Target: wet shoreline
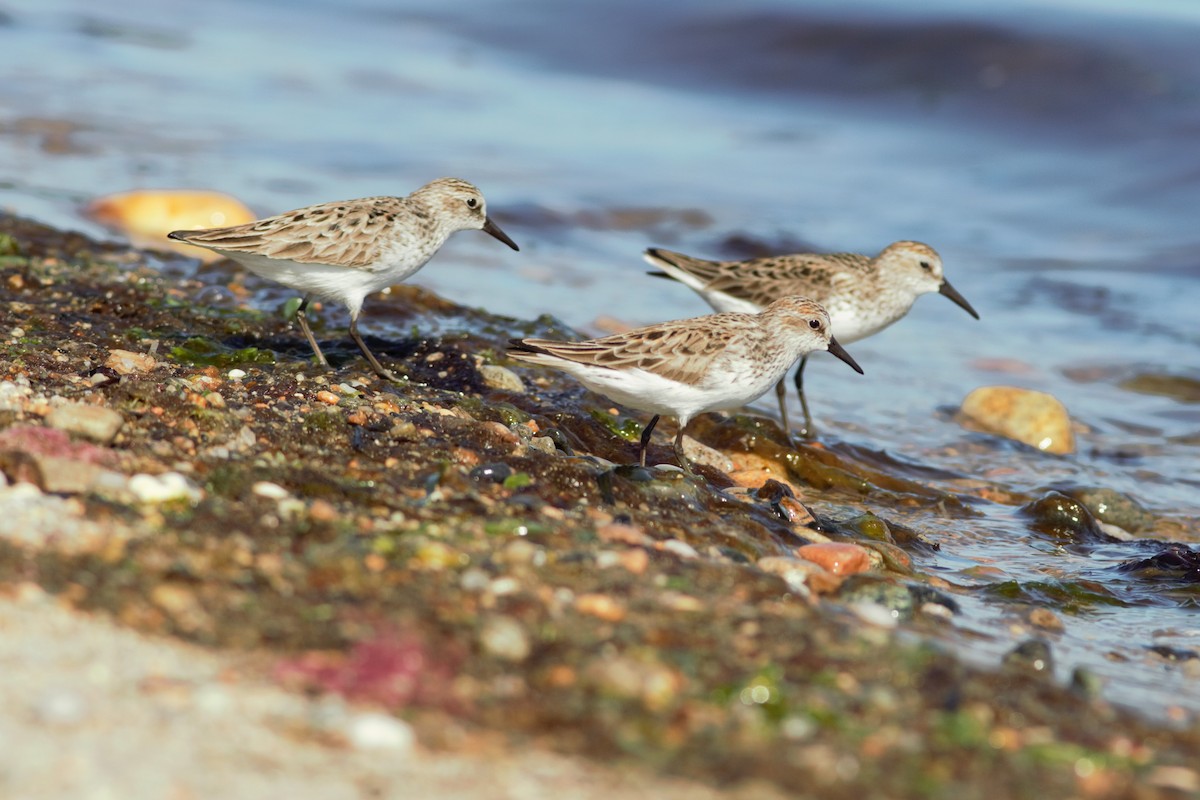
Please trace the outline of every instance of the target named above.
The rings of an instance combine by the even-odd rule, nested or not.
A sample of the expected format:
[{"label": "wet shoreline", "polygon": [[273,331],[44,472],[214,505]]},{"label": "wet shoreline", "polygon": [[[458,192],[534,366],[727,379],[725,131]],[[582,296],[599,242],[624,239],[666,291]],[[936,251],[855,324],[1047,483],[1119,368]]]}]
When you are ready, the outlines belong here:
[{"label": "wet shoreline", "polygon": [[[0,579],[9,586],[31,581],[72,607],[98,613],[137,630],[255,655],[267,675],[292,691],[335,694],[409,718],[429,746],[454,747],[438,737],[446,721],[520,736],[602,760],[618,757],[725,784],[756,780],[833,797],[956,795],[983,787],[1004,795],[1166,796],[1177,783],[1200,780],[1191,764],[1200,732],[1187,713],[1155,721],[1108,703],[1089,671],[1053,664],[1071,603],[1087,608],[1097,587],[1080,586],[1062,597],[1024,580],[1011,587],[977,572],[993,593],[1016,592],[1006,623],[1028,629],[1002,656],[961,660],[940,641],[974,637],[976,602],[929,567],[981,518],[977,509],[998,499],[990,482],[897,462],[835,440],[789,452],[776,423],[760,415],[706,416],[692,434],[736,462],[738,479],[702,466],[705,481],[689,482],[673,471],[609,471],[630,458],[640,422],[564,378],[505,365],[497,356],[507,336],[552,333],[552,321],[522,322],[466,309],[418,288],[396,289],[386,302],[407,308],[418,329],[410,340],[368,339],[379,356],[409,376],[405,386],[380,385],[336,326],[319,334],[338,370],[328,374],[305,362],[305,342],[278,316],[194,303],[198,280],[152,269],[158,258],[3,215],[0,296],[13,323],[4,332],[0,508],[22,531],[0,543]],[[1085,551],[1109,542],[1086,507],[1062,494],[1005,498],[1046,541]],[[797,556],[815,544],[861,555],[863,570],[843,573]],[[79,428],[83,405],[120,424],[112,434]],[[520,376],[525,391],[488,383],[488,363]],[[669,461],[669,440],[657,438],[651,461]],[[1182,675],[1197,661],[1165,650]],[[932,512],[942,521],[936,533],[918,522]]]}]

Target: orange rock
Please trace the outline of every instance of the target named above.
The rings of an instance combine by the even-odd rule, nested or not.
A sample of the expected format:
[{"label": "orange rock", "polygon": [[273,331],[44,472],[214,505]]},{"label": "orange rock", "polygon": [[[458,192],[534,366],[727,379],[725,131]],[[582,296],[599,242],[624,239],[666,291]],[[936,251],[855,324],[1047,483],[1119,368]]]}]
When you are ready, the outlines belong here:
[{"label": "orange rock", "polygon": [[548,686],[555,688],[566,688],[574,685],[577,680],[577,674],[574,668],[560,663],[549,668],[546,673],[546,682]]},{"label": "orange rock", "polygon": [[603,620],[611,622],[617,622],[623,619],[626,614],[625,608],[615,599],[608,595],[596,593],[579,595],[575,601],[575,608],[579,613],[597,617]]},{"label": "orange rock", "polygon": [[645,550],[638,548],[630,548],[620,555],[620,559],[619,564],[632,574],[639,575],[644,573],[649,564],[649,555]]},{"label": "orange rock", "polygon": [[971,427],[998,434],[1053,454],[1069,454],[1075,451],[1074,437],[1068,412],[1058,399],[1047,393],[1009,386],[988,386],[975,389],[964,400],[960,410],[960,421]]},{"label": "orange rock", "polygon": [[340,402],[340,398],[335,394],[326,390],[322,390],[316,393],[316,399],[323,403],[330,405],[336,405]]},{"label": "orange rock", "polygon": [[244,204],[229,195],[205,190],[139,190],[109,195],[96,199],[85,207],[84,212],[90,219],[127,234],[134,244],[174,250],[209,262],[218,260],[222,257],[208,250],[187,245],[165,238],[170,231],[235,225],[253,221],[256,217]]},{"label": "orange rock", "polygon": [[313,501],[309,508],[309,515],[312,520],[317,521],[332,522],[338,518],[338,514],[337,510],[329,501],[318,498]]},{"label": "orange rock", "polygon": [[640,528],[636,526],[610,522],[610,523],[598,526],[596,532],[598,538],[605,542],[647,546],[652,545],[655,541]]},{"label": "orange rock", "polygon": [[750,468],[748,469],[738,469],[728,474],[730,478],[736,485],[754,489],[761,487],[768,479],[777,479],[776,475],[767,470],[759,468]]},{"label": "orange rock", "polygon": [[866,549],[854,544],[834,542],[805,545],[797,549],[796,554],[800,557],[818,564],[835,575],[852,575],[870,569],[870,558]]}]

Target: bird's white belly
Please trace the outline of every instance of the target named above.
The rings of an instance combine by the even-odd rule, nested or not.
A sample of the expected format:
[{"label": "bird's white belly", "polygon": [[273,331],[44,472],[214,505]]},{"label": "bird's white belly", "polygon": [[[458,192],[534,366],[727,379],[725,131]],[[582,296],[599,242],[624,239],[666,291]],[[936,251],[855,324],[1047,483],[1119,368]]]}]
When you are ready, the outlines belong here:
[{"label": "bird's white belly", "polygon": [[[590,388],[626,406],[651,413],[671,415],[689,419],[700,413],[739,407],[748,403],[765,393],[776,382],[767,376],[744,376],[724,375],[720,380],[704,381],[696,385],[681,383],[641,369],[617,370],[574,364],[575,369],[568,370]],[[560,362],[559,368],[566,369]]]},{"label": "bird's white belly", "polygon": [[399,281],[394,272],[382,272],[359,268],[321,264],[296,262],[260,256],[254,254],[230,253],[231,257],[256,274],[290,287],[306,295],[311,294],[326,299],[339,301],[355,313],[359,310],[365,297],[386,288]]}]

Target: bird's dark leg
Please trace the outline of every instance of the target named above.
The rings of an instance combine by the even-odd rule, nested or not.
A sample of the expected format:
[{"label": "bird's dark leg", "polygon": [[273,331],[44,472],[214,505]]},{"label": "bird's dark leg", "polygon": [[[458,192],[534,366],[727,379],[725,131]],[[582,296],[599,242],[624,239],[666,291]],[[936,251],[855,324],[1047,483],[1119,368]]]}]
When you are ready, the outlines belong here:
[{"label": "bird's dark leg", "polygon": [[787,386],[786,377],[780,379],[775,388],[780,411],[783,430],[789,446],[795,448],[795,442],[792,436],[787,409],[786,400],[786,396]]},{"label": "bird's dark leg", "polygon": [[640,438],[639,459],[640,466],[646,467],[646,452],[653,431],[661,416],[656,414],[644,428]]},{"label": "bird's dark leg", "polygon": [[674,442],[674,448],[676,456],[680,466],[687,475],[691,477],[696,477],[695,473],[692,469],[688,460],[683,451],[683,440],[685,425],[681,421]]},{"label": "bird's dark leg", "polygon": [[358,331],[357,326],[357,315],[352,315],[349,330],[351,336],[378,376],[387,380],[396,380],[395,376],[389,371],[383,368],[382,366],[368,347]]},{"label": "bird's dark leg", "polygon": [[330,367],[328,362],[310,329],[306,317],[306,312],[309,302],[309,298],[306,294],[302,299],[295,313],[296,319],[304,335],[311,347],[320,365]]},{"label": "bird's dark leg", "polygon": [[801,358],[799,366],[794,378],[794,383],[799,395],[804,417],[804,428],[803,432],[804,436],[811,438],[814,432],[812,420],[803,388],[803,375],[808,356],[807,355]]}]

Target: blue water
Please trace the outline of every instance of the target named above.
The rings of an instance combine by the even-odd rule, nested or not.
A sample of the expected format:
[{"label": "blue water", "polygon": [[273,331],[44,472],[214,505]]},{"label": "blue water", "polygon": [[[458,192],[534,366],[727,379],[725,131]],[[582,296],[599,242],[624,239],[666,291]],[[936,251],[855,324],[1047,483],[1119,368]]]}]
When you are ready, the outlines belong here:
[{"label": "blue water", "polygon": [[[1199,540],[1200,405],[1122,390],[1122,380],[1144,372],[1200,377],[1195,301],[1199,295],[1200,63],[1195,58],[1200,6],[1191,2],[1008,2],[860,3],[763,0],[687,4],[511,2],[213,0],[205,4],[136,0],[116,4],[33,0],[0,7],[0,203],[25,215],[107,236],[78,212],[92,196],[139,187],[199,187],[231,192],[265,215],[324,200],[406,192],[441,174],[467,177],[485,190],[491,213],[523,249],[516,255],[481,234],[461,234],[414,280],[455,300],[526,318],[548,312],[585,331],[607,314],[636,324],[708,310],[684,288],[642,277],[641,249],[656,244],[713,256],[728,254],[731,236],[765,244],[874,251],[899,238],[924,240],[939,248],[953,282],[984,316],[978,323],[940,297],[923,298],[905,323],[851,347],[867,378],[814,361],[807,378],[814,412],[831,437],[1025,492],[1064,482],[1107,486],[1131,494],[1158,515],[1174,538]],[[1200,691],[1177,670],[1144,657],[1150,644],[1200,649],[1197,610],[1165,602],[1157,606],[1091,610],[1072,616],[1054,646],[1061,673],[1083,663],[1108,678],[1108,696],[1155,713],[1174,703],[1200,710]],[[1119,546],[1087,555],[1048,547],[1008,505],[984,504],[978,521],[915,519],[943,548],[921,568],[970,585],[969,567],[986,563],[1017,580],[1083,576],[1121,584],[1109,567],[1127,555]],[[1011,382],[1057,394],[1081,424],[1078,455],[1058,459],[1011,447],[983,447],[948,414],[974,386]],[[986,633],[963,649],[988,662],[1016,641],[1007,607],[966,597],[958,627]],[[382,336],[408,329],[369,304],[363,326]],[[253,300],[269,308],[278,294],[263,287]]]}]

